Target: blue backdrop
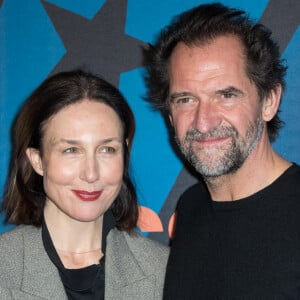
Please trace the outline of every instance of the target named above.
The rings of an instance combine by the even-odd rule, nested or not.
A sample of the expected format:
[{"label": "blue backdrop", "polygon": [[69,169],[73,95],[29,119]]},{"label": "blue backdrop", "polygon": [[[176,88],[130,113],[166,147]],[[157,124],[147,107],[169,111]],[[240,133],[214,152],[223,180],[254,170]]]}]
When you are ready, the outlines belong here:
[{"label": "blue backdrop", "polygon": [[[10,148],[9,128],[18,108],[31,91],[37,87],[47,76],[55,72],[76,67],[84,67],[101,74],[120,88],[135,113],[137,128],[132,157],[132,171],[137,188],[140,205],[144,207],[143,214],[144,218],[141,226],[144,231],[152,232],[150,237],[167,243],[169,220],[181,192],[196,180],[184,169],[181,162],[172,149],[163,119],[158,112],[154,112],[142,98],[145,94],[145,87],[142,78],[143,70],[140,46],[148,42],[152,42],[159,30],[168,23],[175,14],[208,1],[192,0],[153,0],[149,1],[133,0],[51,0],[46,1],[32,0],[0,0],[0,127],[1,133],[0,154],[0,185],[2,194],[8,167]],[[227,0],[223,0],[224,4],[244,9],[255,19],[261,20],[273,30],[275,38],[279,41],[283,55],[289,66],[287,77],[287,88],[281,107],[281,116],[286,124],[274,146],[284,157],[300,164],[300,126],[299,122],[300,104],[298,92],[300,88],[300,31],[298,27],[300,19],[300,2],[296,0]],[[0,232],[9,229],[7,225],[0,224]],[[3,218],[1,214],[0,223]]]}]

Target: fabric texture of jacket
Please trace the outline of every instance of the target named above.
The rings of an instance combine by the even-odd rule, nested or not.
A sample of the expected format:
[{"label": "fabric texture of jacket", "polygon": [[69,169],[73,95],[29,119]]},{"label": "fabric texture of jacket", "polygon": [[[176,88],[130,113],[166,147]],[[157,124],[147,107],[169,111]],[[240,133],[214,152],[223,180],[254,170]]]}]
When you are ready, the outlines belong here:
[{"label": "fabric texture of jacket", "polygon": [[[105,299],[108,300],[114,299],[123,300],[154,300],[161,299],[165,274],[165,270],[168,257],[168,248],[156,242],[138,235],[131,235],[113,228],[107,238],[105,265]],[[67,298],[60,276],[55,266],[51,261],[45,251],[42,240],[41,230],[32,226],[20,226],[0,236],[0,299],[6,300],[13,299],[17,300],[36,299],[62,300]]]}]

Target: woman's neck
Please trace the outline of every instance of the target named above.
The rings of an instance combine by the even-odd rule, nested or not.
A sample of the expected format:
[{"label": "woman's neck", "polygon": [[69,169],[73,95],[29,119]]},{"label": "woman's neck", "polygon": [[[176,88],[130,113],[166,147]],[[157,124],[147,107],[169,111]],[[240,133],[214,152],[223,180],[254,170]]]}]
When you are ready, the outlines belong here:
[{"label": "woman's neck", "polygon": [[98,219],[91,222],[84,222],[73,219],[65,214],[52,203],[47,203],[44,212],[45,221],[53,243],[56,250],[61,251],[61,253],[68,253],[74,255],[83,255],[87,253],[95,252],[100,249],[101,251],[103,216],[100,216]]},{"label": "woman's neck", "polygon": [[104,255],[100,248],[98,249],[97,249],[85,252],[78,253],[70,252],[58,249],[56,249],[58,255],[63,264],[66,269],[77,269],[82,268],[99,263],[101,259]]}]

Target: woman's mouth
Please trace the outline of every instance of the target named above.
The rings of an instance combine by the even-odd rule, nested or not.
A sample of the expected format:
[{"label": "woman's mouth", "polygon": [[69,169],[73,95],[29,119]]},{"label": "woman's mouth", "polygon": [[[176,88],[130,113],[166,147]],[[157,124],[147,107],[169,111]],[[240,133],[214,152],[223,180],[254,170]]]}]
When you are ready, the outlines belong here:
[{"label": "woman's mouth", "polygon": [[102,190],[98,191],[94,191],[90,192],[82,190],[72,190],[72,191],[80,200],[85,201],[94,201],[98,199],[101,195],[102,194]]}]

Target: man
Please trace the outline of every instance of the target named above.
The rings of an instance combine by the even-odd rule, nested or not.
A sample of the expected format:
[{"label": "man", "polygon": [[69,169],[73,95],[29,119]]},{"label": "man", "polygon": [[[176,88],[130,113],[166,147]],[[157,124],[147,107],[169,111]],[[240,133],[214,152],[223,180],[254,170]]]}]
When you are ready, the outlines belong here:
[{"label": "man", "polygon": [[242,11],[226,7],[221,4],[210,4],[197,7],[180,15],[162,33],[155,45],[145,51],[149,64],[146,79],[149,90],[149,98],[155,106],[168,115],[176,136],[176,140],[186,159],[204,179],[183,194],[177,205],[177,223],[166,275],[164,299],[300,299],[300,167],[288,161],[275,152],[271,145],[277,135],[282,122],[277,114],[285,84],[284,79],[286,68],[281,60],[277,44],[272,40],[270,31],[262,25],[253,23]]}]

